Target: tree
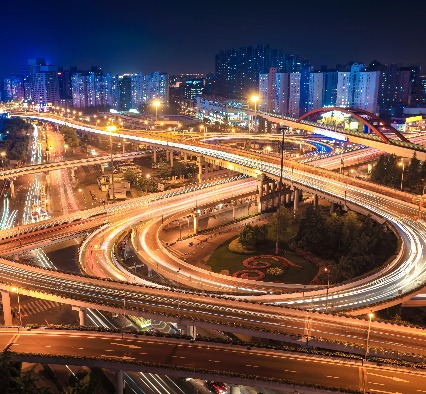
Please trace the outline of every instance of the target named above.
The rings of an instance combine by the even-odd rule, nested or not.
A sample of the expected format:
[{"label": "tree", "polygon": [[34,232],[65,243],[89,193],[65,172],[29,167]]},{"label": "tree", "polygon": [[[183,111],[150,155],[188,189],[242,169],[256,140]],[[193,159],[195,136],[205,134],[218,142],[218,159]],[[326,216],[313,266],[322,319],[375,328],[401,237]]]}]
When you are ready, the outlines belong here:
[{"label": "tree", "polygon": [[64,394],[91,394],[95,393],[99,390],[101,383],[100,379],[92,372],[86,372],[82,373],[77,373],[75,378],[74,375],[70,380],[70,385],[64,390]]},{"label": "tree", "polygon": [[421,179],[420,175],[422,167],[420,160],[418,160],[416,156],[416,152],[414,152],[413,156],[410,162],[405,171],[405,180],[404,178],[405,187],[409,189],[414,191],[419,189],[421,187],[421,183],[419,182]]},{"label": "tree", "polygon": [[65,143],[72,149],[74,149],[78,147],[80,142],[75,129],[68,126],[60,126],[60,131],[64,138]]},{"label": "tree", "polygon": [[247,250],[255,250],[261,243],[265,242],[267,235],[268,231],[266,225],[257,225],[253,226],[249,225],[246,225],[241,232],[238,239],[243,248]]},{"label": "tree", "polygon": [[10,350],[11,345],[8,345],[0,355],[0,391],[4,394],[49,394],[50,390],[45,387],[37,387],[36,384],[39,379],[35,376],[33,368],[23,373],[21,369],[22,364],[13,360],[13,356]]},{"label": "tree", "polygon": [[[281,241],[285,237],[283,236],[288,230],[288,228],[293,216],[290,210],[282,206],[280,210],[280,225],[279,232]],[[276,238],[277,232],[278,215],[278,211],[274,213],[270,221],[270,233],[273,238]]]},{"label": "tree", "polygon": [[124,180],[128,181],[129,182],[131,186],[135,186],[137,183],[139,174],[135,171],[131,169],[127,169],[124,173],[123,176]]}]

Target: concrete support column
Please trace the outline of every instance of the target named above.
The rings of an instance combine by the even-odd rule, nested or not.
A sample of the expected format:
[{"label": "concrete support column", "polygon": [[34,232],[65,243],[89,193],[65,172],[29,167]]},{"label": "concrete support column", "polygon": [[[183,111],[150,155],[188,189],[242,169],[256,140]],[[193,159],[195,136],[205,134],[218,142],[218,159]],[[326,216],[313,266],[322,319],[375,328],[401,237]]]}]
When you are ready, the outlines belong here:
[{"label": "concrete support column", "polygon": [[170,163],[171,167],[173,167],[174,161],[174,152],[172,151],[169,152],[170,158]]},{"label": "concrete support column", "polygon": [[8,292],[2,291],[1,294],[3,309],[4,325],[9,326],[13,325],[12,318],[12,313],[10,299],[10,293]]},{"label": "concrete support column", "polygon": [[184,163],[187,163],[188,159],[188,156],[185,152],[184,157]]},{"label": "concrete support column", "polygon": [[79,308],[79,322],[80,326],[84,326],[86,325],[86,321],[85,317],[86,313],[85,312],[85,308]]},{"label": "concrete support column", "polygon": [[257,184],[258,192],[257,196],[258,212],[261,213],[263,212],[262,205],[263,190],[264,186],[265,178],[266,178],[264,174],[262,174],[258,176],[257,180],[258,180]]},{"label": "concrete support column", "polygon": [[231,385],[230,388],[230,394],[240,394],[241,392],[240,386]]},{"label": "concrete support column", "polygon": [[101,173],[104,174],[105,166],[105,164],[101,164]]},{"label": "concrete support column", "polygon": [[73,167],[71,167],[71,175],[73,179],[75,176],[75,168]]},{"label": "concrete support column", "polygon": [[233,203],[232,208],[233,221],[235,221],[236,217],[236,212],[235,203]]},{"label": "concrete support column", "polygon": [[124,392],[124,375],[122,370],[116,370],[115,373],[115,393],[118,394],[123,394]]},{"label": "concrete support column", "polygon": [[203,158],[204,157],[200,156],[198,158],[197,156],[198,168],[198,181],[201,182],[202,180],[203,172],[202,174],[203,166]]},{"label": "concrete support column", "polygon": [[332,202],[330,208],[330,214],[333,214],[335,212],[336,208],[336,203]]},{"label": "concrete support column", "polygon": [[196,326],[194,325],[191,325],[187,326],[187,335],[189,335],[194,339],[196,339]]},{"label": "concrete support column", "polygon": [[153,162],[156,163],[157,163],[157,151],[155,147],[153,149]]},{"label": "concrete support column", "polygon": [[294,190],[294,211],[297,211],[298,209],[299,202],[300,196],[300,190],[296,188]]},{"label": "concrete support column", "polygon": [[316,194],[314,195],[314,199],[313,201],[314,207],[318,207],[318,195]]},{"label": "concrete support column", "polygon": [[14,181],[12,180],[11,179],[9,184],[10,186],[10,191],[11,197],[14,197],[15,196]]},{"label": "concrete support column", "polygon": [[194,212],[193,215],[193,231],[196,236],[198,233],[198,213]]}]

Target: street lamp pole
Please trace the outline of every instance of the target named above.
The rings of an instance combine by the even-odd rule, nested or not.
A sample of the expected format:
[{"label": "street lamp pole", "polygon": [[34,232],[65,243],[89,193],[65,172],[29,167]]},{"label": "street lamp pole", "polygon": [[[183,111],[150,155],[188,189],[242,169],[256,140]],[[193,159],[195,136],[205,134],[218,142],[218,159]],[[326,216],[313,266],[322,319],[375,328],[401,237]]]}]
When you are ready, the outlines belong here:
[{"label": "street lamp pole", "polygon": [[329,279],[329,274],[330,272],[328,268],[324,268],[324,272],[328,273],[327,274],[327,283],[326,300],[326,314],[328,311],[328,305],[329,289],[330,282]]},{"label": "street lamp pole", "polygon": [[107,126],[107,131],[109,131],[110,143],[110,149],[111,169],[111,173],[112,189],[113,199],[113,203],[115,203],[115,197],[114,178],[114,171],[112,143],[112,132],[117,130],[116,126],[114,125],[111,125]]},{"label": "street lamp pole", "polygon": [[402,167],[401,180],[400,188],[402,192],[403,190],[403,183],[404,175],[405,165],[403,159],[401,158],[400,162],[397,164]]},{"label": "street lamp pole", "polygon": [[19,289],[18,287],[14,287],[13,286],[12,291],[17,293],[18,310],[18,311],[20,326],[22,326],[22,318],[21,311],[20,300]]},{"label": "street lamp pole", "polygon": [[367,356],[369,351],[369,342],[371,327],[371,322],[374,315],[371,311],[368,315],[369,319],[368,329],[367,333],[366,346],[365,356],[364,358],[365,360]]},{"label": "street lamp pole", "polygon": [[153,103],[153,104],[155,108],[155,125],[157,124],[158,118],[158,108],[161,104],[162,103],[158,100],[155,100]]},{"label": "street lamp pole", "polygon": [[284,140],[285,132],[284,128],[279,128],[282,132],[281,151],[280,172],[280,176],[278,188],[279,188],[278,193],[278,207],[277,218],[276,237],[275,254],[278,255],[279,253],[280,230],[281,224],[281,205],[282,183],[283,174],[284,154]]},{"label": "street lamp pole", "polygon": [[251,97],[251,101],[255,102],[254,103],[254,108],[253,125],[254,143],[254,150],[256,147],[256,128],[257,106],[257,102],[259,99],[260,98],[256,95],[255,95]]}]

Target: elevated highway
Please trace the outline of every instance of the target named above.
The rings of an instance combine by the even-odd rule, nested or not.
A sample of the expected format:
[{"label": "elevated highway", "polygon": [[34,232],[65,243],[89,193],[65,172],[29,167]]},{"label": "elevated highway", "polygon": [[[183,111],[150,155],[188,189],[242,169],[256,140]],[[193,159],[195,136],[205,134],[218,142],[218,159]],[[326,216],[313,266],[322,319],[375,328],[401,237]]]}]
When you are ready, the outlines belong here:
[{"label": "elevated highway", "polygon": [[271,122],[283,126],[287,126],[296,129],[303,129],[310,133],[321,132],[325,135],[337,133],[343,136],[349,141],[358,144],[371,147],[390,154],[394,154],[401,157],[411,158],[415,152],[418,159],[422,161],[426,161],[426,146],[421,145],[406,141],[402,141],[398,139],[388,139],[387,142],[377,135],[360,133],[361,132],[339,130],[341,129],[328,128],[320,124],[283,116],[276,114],[260,111],[256,111],[244,110],[244,112],[251,116],[259,116]]},{"label": "elevated highway", "polygon": [[[0,350],[4,349],[7,343],[11,344],[11,351],[16,359],[27,362],[76,365],[106,368],[118,371],[141,371],[148,373],[180,377],[189,377],[207,380],[225,381],[229,384],[253,386],[261,385],[265,388],[303,392],[306,385],[312,385],[356,391],[380,386],[382,392],[391,393],[418,394],[418,388],[426,386],[426,374],[420,371],[387,367],[378,367],[372,363],[362,364],[358,361],[350,361],[271,349],[251,348],[235,345],[218,344],[200,341],[192,342],[169,338],[160,338],[106,333],[51,330],[35,330],[18,332],[14,329],[1,329],[0,334]],[[368,385],[364,384],[368,375]],[[322,368],[316,368],[319,362]]]},{"label": "elevated highway", "polygon": [[[423,258],[424,242],[424,222],[411,219],[417,215],[418,207],[408,202],[412,196],[365,182],[296,163],[291,163],[291,167],[284,167],[283,180],[295,188],[316,193],[323,197],[376,217],[393,224],[404,237],[404,248],[396,258],[395,262],[379,272],[372,278],[348,284],[343,287],[334,287],[330,289],[329,300],[335,311],[344,310],[352,310],[359,314],[367,312],[373,308],[379,309],[392,304],[401,302],[401,297],[410,297],[425,281],[425,263]],[[172,141],[157,140],[150,138],[121,135],[120,136],[150,144],[162,146],[168,149],[180,149],[204,156],[208,162],[255,177],[262,174],[277,180],[280,170],[275,159],[260,158],[249,153],[244,156],[233,154],[231,149],[220,147],[221,151],[194,143],[193,145]],[[306,308],[313,303],[314,308],[324,309],[325,289],[303,300],[300,292],[287,297],[287,300],[269,297],[269,302],[283,302],[284,304]],[[268,297],[264,296],[263,302],[268,302]]]},{"label": "elevated highway", "polygon": [[[76,168],[83,165],[83,166],[98,165],[111,162],[111,155],[103,155],[105,156],[90,157],[90,158],[75,160],[69,160],[49,163],[37,164],[29,166],[17,167],[18,168],[4,170],[0,172],[0,179],[16,178],[16,177],[24,175],[33,174],[68,168]],[[149,154],[141,150],[140,152],[132,152],[120,154],[113,154],[113,161],[124,161],[148,155]]]}]

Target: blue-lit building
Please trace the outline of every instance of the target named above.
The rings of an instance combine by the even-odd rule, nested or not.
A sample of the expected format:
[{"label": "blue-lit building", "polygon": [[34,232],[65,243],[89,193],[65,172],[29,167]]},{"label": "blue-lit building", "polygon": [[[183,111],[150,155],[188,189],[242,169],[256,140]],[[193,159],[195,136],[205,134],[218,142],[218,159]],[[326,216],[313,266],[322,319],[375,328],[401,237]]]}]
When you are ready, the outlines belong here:
[{"label": "blue-lit building", "polygon": [[271,67],[276,68],[278,73],[295,72],[300,72],[303,66],[307,64],[306,60],[300,61],[296,55],[288,55],[277,49],[271,49],[269,45],[257,45],[221,51],[215,56],[215,85],[214,94],[227,98],[246,99],[252,93],[257,92],[259,83],[259,74],[263,74],[268,73]]}]

